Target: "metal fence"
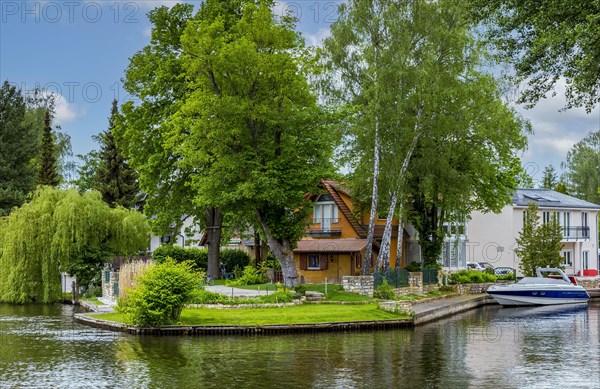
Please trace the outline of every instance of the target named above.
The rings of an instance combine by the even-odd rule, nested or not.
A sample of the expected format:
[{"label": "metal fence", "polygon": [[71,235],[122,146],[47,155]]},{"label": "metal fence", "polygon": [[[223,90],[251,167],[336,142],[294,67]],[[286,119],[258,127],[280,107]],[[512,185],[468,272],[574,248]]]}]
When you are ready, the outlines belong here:
[{"label": "metal fence", "polygon": [[405,287],[408,286],[408,271],[399,269],[390,269],[385,272],[373,272],[374,282],[374,288],[376,288],[382,284],[384,279],[386,279],[389,285],[393,286],[395,288]]},{"label": "metal fence", "polygon": [[423,278],[423,284],[426,285],[433,284],[437,284],[438,282],[438,270],[436,269],[424,269],[422,270]]}]

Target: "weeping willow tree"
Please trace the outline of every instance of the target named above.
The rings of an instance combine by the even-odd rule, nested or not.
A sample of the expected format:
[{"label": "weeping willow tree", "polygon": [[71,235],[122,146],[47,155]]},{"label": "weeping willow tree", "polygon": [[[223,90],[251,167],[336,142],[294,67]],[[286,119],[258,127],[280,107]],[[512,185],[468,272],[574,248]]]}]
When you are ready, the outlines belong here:
[{"label": "weeping willow tree", "polygon": [[42,187],[36,191],[31,200],[15,211],[5,220],[0,220],[0,301],[16,303],[37,302],[52,302],[58,300],[61,295],[60,271],[64,271],[77,277],[80,283],[89,282],[98,272],[104,261],[111,255],[131,255],[147,248],[149,235],[145,217],[137,212],[120,208],[111,209],[102,199],[100,193],[93,191],[81,195],[75,190],[60,190],[48,187]]}]

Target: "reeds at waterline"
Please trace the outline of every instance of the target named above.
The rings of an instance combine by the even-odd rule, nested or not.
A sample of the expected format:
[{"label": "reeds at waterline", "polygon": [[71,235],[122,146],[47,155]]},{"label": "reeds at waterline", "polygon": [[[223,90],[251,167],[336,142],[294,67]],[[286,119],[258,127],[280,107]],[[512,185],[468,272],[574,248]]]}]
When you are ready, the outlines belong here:
[{"label": "reeds at waterline", "polygon": [[136,281],[149,267],[153,265],[152,261],[140,260],[135,260],[130,262],[124,263],[121,266],[119,273],[119,298],[126,299],[129,291],[136,286]]}]

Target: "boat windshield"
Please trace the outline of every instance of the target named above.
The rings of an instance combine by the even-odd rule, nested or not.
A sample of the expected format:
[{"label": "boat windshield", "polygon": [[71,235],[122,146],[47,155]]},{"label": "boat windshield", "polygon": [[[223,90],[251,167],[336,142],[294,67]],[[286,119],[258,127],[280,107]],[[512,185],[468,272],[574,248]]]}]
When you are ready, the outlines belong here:
[{"label": "boat windshield", "polygon": [[524,277],[523,279],[518,282],[518,284],[541,284],[562,285],[570,285],[561,279],[546,278],[538,277]]}]

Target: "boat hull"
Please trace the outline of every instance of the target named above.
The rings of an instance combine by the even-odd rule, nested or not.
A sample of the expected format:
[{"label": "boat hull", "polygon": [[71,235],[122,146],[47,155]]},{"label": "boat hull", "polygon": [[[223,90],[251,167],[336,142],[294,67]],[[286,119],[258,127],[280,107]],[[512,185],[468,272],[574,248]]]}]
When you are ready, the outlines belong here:
[{"label": "boat hull", "polygon": [[532,289],[504,288],[505,289],[498,288],[494,291],[491,287],[488,292],[494,299],[497,302],[502,305],[520,306],[535,305],[546,305],[575,304],[586,303],[589,299],[588,293],[581,287],[556,290]]}]

